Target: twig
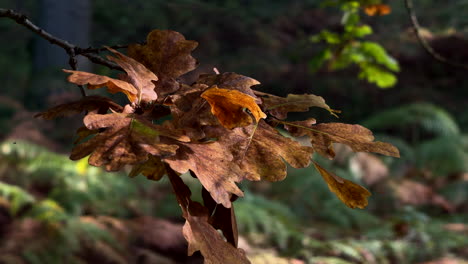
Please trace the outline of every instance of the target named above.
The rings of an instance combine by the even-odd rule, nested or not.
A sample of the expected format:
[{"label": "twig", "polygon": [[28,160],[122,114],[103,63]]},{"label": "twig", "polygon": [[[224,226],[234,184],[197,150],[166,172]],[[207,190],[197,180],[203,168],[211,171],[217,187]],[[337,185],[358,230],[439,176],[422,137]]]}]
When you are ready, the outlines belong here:
[{"label": "twig", "polygon": [[10,9],[0,9],[0,17],[4,17],[9,18],[15,21],[19,24],[24,26],[52,44],[60,47],[64,49],[70,56],[72,61],[73,59],[72,57],[80,55],[86,57],[94,63],[102,65],[107,67],[111,69],[122,70],[122,68],[116,64],[105,59],[93,53],[97,51],[95,51],[84,49],[72,44],[67,41],[54,36],[36,25],[29,20],[25,15]]},{"label": "twig", "polygon": [[412,0],[404,0],[406,9],[407,9],[409,17],[417,38],[422,47],[426,50],[426,52],[436,60],[447,65],[468,70],[468,65],[466,64],[458,63],[450,60],[443,56],[439,53],[434,50],[427,41],[421,34],[421,27],[415,13]]},{"label": "twig", "polygon": [[[75,49],[70,49],[66,50],[69,56],[69,64],[72,69],[76,71],[77,69],[77,62],[76,58]],[[86,93],[83,86],[81,85],[77,85],[80,90],[81,93],[83,97],[86,97]]]}]

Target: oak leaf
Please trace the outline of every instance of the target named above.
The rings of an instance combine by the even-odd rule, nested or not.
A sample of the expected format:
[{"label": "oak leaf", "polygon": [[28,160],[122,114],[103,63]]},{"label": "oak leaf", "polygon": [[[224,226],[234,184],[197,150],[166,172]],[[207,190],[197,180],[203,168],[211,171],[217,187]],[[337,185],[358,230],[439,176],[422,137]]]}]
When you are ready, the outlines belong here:
[{"label": "oak leaf", "polygon": [[325,100],[321,96],[317,96],[312,94],[288,94],[287,98],[280,97],[265,93],[261,92],[255,91],[256,95],[260,96],[262,100],[262,104],[264,107],[265,111],[267,111],[273,116],[279,119],[286,119],[288,112],[306,112],[312,107],[317,107],[322,108],[330,112],[331,115],[338,116],[335,114],[340,112],[332,109],[325,103]]},{"label": "oak leaf", "polygon": [[156,156],[167,156],[174,155],[178,147],[177,145],[160,142],[160,136],[172,137],[161,127],[154,125],[138,118],[131,112],[131,108],[127,105],[123,113],[115,113],[103,115],[97,114],[88,114],[84,119],[84,124],[88,130],[106,129],[89,140],[74,147],[70,157],[74,161],[90,155],[89,164],[95,166],[104,166],[107,171],[115,171],[120,170],[123,166],[128,164],[132,165],[141,163],[147,160],[149,154]]},{"label": "oak leaf", "polygon": [[315,162],[313,162],[315,167],[319,172],[323,178],[326,182],[330,190],[346,205],[351,208],[358,208],[363,209],[369,204],[367,199],[371,194],[368,190],[361,186],[346,179],[337,176],[329,172],[323,168]]},{"label": "oak leaf", "polygon": [[391,13],[391,8],[389,5],[383,4],[369,4],[371,5],[366,5],[364,8],[364,12],[369,16],[373,16],[377,15],[381,16],[386,15]]},{"label": "oak leaf", "polygon": [[71,74],[68,78],[69,82],[79,85],[87,85],[87,89],[95,89],[107,86],[107,90],[111,93],[123,92],[126,95],[130,102],[139,104],[142,102],[146,103],[151,102],[157,99],[157,95],[154,90],[155,86],[152,81],[159,80],[157,76],[143,65],[137,61],[113,49],[108,49],[116,55],[116,57],[108,56],[108,59],[113,60],[122,67],[127,74],[126,76],[122,77],[123,80],[111,78],[106,76],[99,75],[85,72],[68,70],[62,70]]},{"label": "oak leaf", "polygon": [[159,97],[161,102],[168,95],[180,88],[180,86],[176,79],[180,76],[195,69],[197,62],[190,54],[199,44],[195,41],[186,40],[183,35],[177,32],[168,30],[154,30],[148,34],[146,44],[144,45],[136,44],[128,46],[128,55],[144,65],[158,76],[159,80],[155,81],[155,90]]},{"label": "oak leaf", "polygon": [[102,113],[106,113],[109,109],[116,112],[120,112],[124,109],[119,105],[111,100],[111,99],[99,96],[86,96],[77,101],[67,103],[56,106],[49,109],[47,111],[36,114],[35,117],[40,117],[49,120],[54,119],[60,117],[67,116],[80,113],[86,111],[96,111]]},{"label": "oak leaf", "polygon": [[[262,118],[266,118],[266,114],[262,112],[259,106],[255,102],[255,98],[236,90],[224,89],[214,86],[202,93],[201,97],[207,100],[211,107],[211,111],[218,119],[223,126],[229,129],[246,126],[252,123],[251,114],[254,118],[255,124]],[[243,109],[248,109],[251,113],[249,114]]]},{"label": "oak leaf", "polygon": [[374,142],[374,137],[371,131],[364,127],[356,124],[330,123],[311,124],[309,119],[309,121],[282,122],[291,135],[300,137],[306,135],[310,137],[312,146],[314,147],[315,151],[324,156],[332,159],[335,155],[332,143],[341,143],[349,146],[354,152],[372,152],[395,157],[399,157],[399,152],[397,148],[388,143],[378,141]]},{"label": "oak leaf", "polygon": [[192,171],[200,181],[203,186],[211,195],[216,202],[227,208],[231,208],[231,203],[230,198],[232,193],[238,196],[243,196],[243,192],[237,187],[236,182],[239,182],[243,179],[242,174],[243,174],[238,165],[233,162],[233,156],[227,152],[224,146],[218,142],[211,142],[209,143],[178,143],[179,148],[176,154],[169,157],[163,158],[163,161],[169,164],[172,169],[179,173],[184,173],[188,171]]},{"label": "oak leaf", "polygon": [[270,181],[279,181],[284,179],[287,173],[285,161],[293,167],[298,168],[302,168],[306,167],[310,164],[310,160],[313,150],[311,147],[303,146],[299,143],[282,135],[276,130],[261,120],[257,126],[253,125],[246,127],[228,130],[222,127],[205,127],[206,135],[212,138],[218,138],[218,142],[224,146],[234,157],[234,162],[240,166],[246,178],[252,181],[257,181],[262,179]]},{"label": "oak leaf", "polygon": [[183,234],[188,242],[188,255],[193,255],[193,252],[200,251],[204,258],[204,263],[209,264],[229,263],[244,264],[250,263],[246,256],[244,251],[225,241],[221,234],[209,223],[209,210],[197,202],[192,201],[190,197],[191,195],[190,189],[186,186],[182,179],[168,168],[168,176],[177,198],[179,204],[183,212],[183,217],[187,220],[183,227]]},{"label": "oak leaf", "polygon": [[202,98],[200,96],[209,86],[202,84],[195,84],[191,86],[182,85],[180,90],[176,94],[168,96],[165,104],[169,104],[173,118],[172,122],[174,126],[183,129],[186,133],[194,142],[205,137],[205,135],[202,129],[203,126],[219,126],[220,124],[218,120],[211,112],[210,105]]},{"label": "oak leaf", "polygon": [[210,87],[215,85],[219,88],[228,89],[234,89],[251,96],[256,99],[256,103],[262,103],[257,97],[254,92],[251,88],[252,86],[260,84],[260,82],[252,78],[235,73],[227,72],[228,73],[216,74],[202,74],[197,81],[197,83],[206,85]]}]

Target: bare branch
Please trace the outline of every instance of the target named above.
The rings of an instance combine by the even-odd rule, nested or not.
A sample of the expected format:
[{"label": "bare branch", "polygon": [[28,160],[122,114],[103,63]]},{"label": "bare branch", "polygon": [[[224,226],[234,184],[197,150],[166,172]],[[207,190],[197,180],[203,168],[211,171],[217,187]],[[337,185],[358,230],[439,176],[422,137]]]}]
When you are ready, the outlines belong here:
[{"label": "bare branch", "polygon": [[417,38],[422,47],[426,50],[426,52],[436,60],[447,65],[468,70],[468,65],[466,64],[458,63],[450,60],[443,56],[432,48],[426,39],[422,36],[421,31],[421,27],[415,13],[412,0],[405,0],[405,6],[407,10],[414,30]]},{"label": "bare branch", "polygon": [[23,26],[37,34],[44,39],[50,42],[51,44],[56,45],[62,48],[69,54],[70,58],[71,65],[73,65],[73,57],[80,55],[86,57],[94,63],[102,65],[107,67],[111,69],[122,70],[122,68],[114,63],[107,60],[95,54],[91,51],[84,49],[72,44],[67,41],[54,36],[36,25],[29,20],[25,15],[10,9],[0,9],[0,17],[4,17],[9,18],[15,21],[19,24]]}]

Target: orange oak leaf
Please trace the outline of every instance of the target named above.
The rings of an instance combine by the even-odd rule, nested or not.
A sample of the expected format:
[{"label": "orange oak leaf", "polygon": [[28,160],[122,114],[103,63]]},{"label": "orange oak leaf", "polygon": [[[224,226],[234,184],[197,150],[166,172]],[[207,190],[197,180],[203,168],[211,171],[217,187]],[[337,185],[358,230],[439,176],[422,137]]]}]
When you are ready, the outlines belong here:
[{"label": "orange oak leaf", "polygon": [[210,87],[215,85],[219,88],[228,89],[234,89],[251,96],[256,99],[256,103],[262,103],[257,97],[254,92],[251,88],[252,86],[260,84],[260,82],[252,78],[231,72],[219,74],[202,74],[197,81],[197,83],[206,85]]},{"label": "orange oak leaf", "polygon": [[87,89],[95,89],[107,86],[108,91],[111,93],[124,92],[131,103],[151,102],[157,99],[157,95],[154,90],[155,86],[152,81],[158,80],[158,77],[144,66],[137,61],[115,50],[109,48],[110,51],[114,53],[117,57],[108,56],[108,59],[113,60],[123,68],[127,74],[122,80],[111,78],[109,77],[85,72],[68,70],[62,70],[71,74],[68,78],[69,82],[79,85],[87,85]]},{"label": "orange oak leaf", "polygon": [[[236,90],[224,89],[214,86],[202,93],[201,97],[207,100],[211,107],[211,111],[218,119],[223,126],[229,129],[250,125],[253,121],[250,114],[254,117],[256,124],[262,118],[266,118],[266,114],[262,112],[259,106],[255,102],[255,98]],[[250,113],[246,113],[244,109],[248,109]]]},{"label": "orange oak leaf", "polygon": [[302,136],[306,135],[310,137],[312,146],[314,147],[315,151],[324,156],[332,159],[335,155],[332,143],[340,143],[348,145],[354,152],[372,152],[395,157],[399,157],[399,152],[397,148],[388,143],[378,141],[374,142],[374,137],[371,131],[362,126],[354,124],[332,123],[310,124],[310,120],[308,121],[285,122],[281,121],[281,123],[285,124],[285,128],[294,136]]},{"label": "orange oak leaf", "polygon": [[340,112],[332,109],[325,103],[325,100],[321,96],[317,96],[312,94],[288,94],[287,98],[280,97],[265,93],[261,92],[255,91],[256,94],[261,97],[262,101],[265,111],[267,111],[273,116],[279,119],[286,119],[288,112],[304,112],[308,111],[312,107],[317,107],[322,108],[330,112],[331,115],[338,116],[335,114]]},{"label": "orange oak leaf", "polygon": [[172,123],[174,126],[184,130],[187,135],[194,141],[196,141],[205,137],[202,127],[207,125],[218,126],[221,124],[216,117],[211,112],[210,105],[202,98],[200,96],[209,86],[202,84],[195,84],[191,86],[182,85],[182,87],[176,94],[168,96],[169,105],[173,118]]},{"label": "orange oak leaf", "polygon": [[119,105],[112,101],[111,99],[99,96],[86,96],[77,101],[63,104],[54,107],[47,110],[47,111],[36,114],[34,117],[40,117],[44,119],[48,120],[80,113],[86,111],[94,111],[96,110],[101,113],[105,113],[110,109],[113,111],[120,112],[124,109]]},{"label": "orange oak leaf", "polygon": [[168,176],[177,198],[178,202],[181,207],[186,222],[183,227],[183,234],[188,242],[188,255],[193,255],[195,251],[200,251],[204,258],[204,263],[209,264],[229,263],[244,264],[250,263],[246,256],[244,251],[225,241],[221,234],[209,223],[209,210],[197,202],[193,202],[190,198],[191,194],[190,190],[185,184],[179,176],[168,168]]},{"label": "orange oak leaf", "polygon": [[231,208],[231,203],[230,198],[232,193],[238,196],[243,196],[243,192],[237,187],[236,182],[240,182],[243,178],[242,173],[238,165],[233,162],[233,156],[225,150],[225,146],[217,142],[212,142],[208,143],[178,143],[179,148],[176,154],[169,157],[163,158],[163,161],[169,164],[172,169],[179,173],[184,173],[188,171],[192,171],[200,181],[203,186],[211,195],[216,202],[227,208]]},{"label": "orange oak leaf", "polygon": [[381,16],[386,15],[391,13],[391,8],[389,5],[383,4],[372,4],[370,5],[366,5],[364,8],[364,12],[369,16],[373,16],[377,15]]},{"label": "orange oak leaf", "polygon": [[132,165],[141,163],[147,160],[149,154],[162,157],[167,156],[174,155],[178,147],[177,145],[161,142],[160,137],[164,136],[169,137],[173,137],[165,131],[163,127],[154,125],[144,120],[139,119],[131,113],[131,107],[127,105],[123,113],[115,113],[102,115],[98,114],[88,114],[84,119],[85,126],[90,130],[105,129],[104,131],[98,134],[89,140],[74,147],[70,157],[74,161],[90,155],[89,164],[95,166],[104,166],[107,171],[115,171],[120,170],[123,166],[128,164]]},{"label": "orange oak leaf", "polygon": [[330,190],[346,205],[351,208],[358,208],[363,209],[369,204],[367,199],[371,194],[368,190],[361,186],[346,179],[337,176],[327,171],[314,161],[314,165],[321,175],[327,184]]},{"label": "orange oak leaf", "polygon": [[142,45],[138,44],[130,45],[128,49],[128,55],[144,65],[158,76],[159,80],[155,81],[155,90],[158,95],[161,103],[167,95],[180,88],[179,83],[175,80],[180,76],[196,68],[197,61],[191,56],[191,52],[199,45],[194,41],[186,40],[183,35],[177,32],[168,30],[154,30],[148,34],[146,44]]},{"label": "orange oak leaf", "polygon": [[285,161],[293,167],[298,168],[302,168],[306,167],[310,164],[310,160],[313,150],[311,147],[303,146],[299,143],[289,138],[283,136],[276,130],[261,120],[257,126],[252,125],[248,127],[238,128],[231,130],[227,130],[221,127],[209,127],[205,128],[207,136],[214,138],[218,138],[218,142],[226,147],[224,148],[230,151],[234,157],[234,162],[239,165],[243,172],[246,179],[253,181],[263,180],[274,181],[279,181],[284,179],[287,173]]}]

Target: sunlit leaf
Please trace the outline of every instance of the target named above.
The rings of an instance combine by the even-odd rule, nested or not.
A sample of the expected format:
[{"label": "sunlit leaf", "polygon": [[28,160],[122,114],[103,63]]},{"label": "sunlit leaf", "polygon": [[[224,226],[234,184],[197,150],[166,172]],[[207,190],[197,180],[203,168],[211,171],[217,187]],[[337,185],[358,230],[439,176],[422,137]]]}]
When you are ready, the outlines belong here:
[{"label": "sunlit leaf", "polygon": [[206,91],[200,96],[205,99],[206,99],[211,106],[211,111],[218,119],[223,126],[229,129],[236,127],[246,126],[252,123],[252,117],[243,109],[248,109],[254,118],[255,124],[262,118],[266,118],[266,114],[262,112],[259,106],[255,103],[255,99],[251,96],[235,90],[217,88],[217,86],[214,86]]},{"label": "sunlit leaf", "polygon": [[251,96],[255,98],[257,103],[261,103],[260,102],[254,92],[251,88],[253,86],[261,83],[252,78],[238,74],[230,72],[227,73],[217,74],[205,74],[201,75],[197,81],[197,83],[206,85],[210,87],[215,85],[219,88],[228,89],[232,89],[237,90],[243,93]]},{"label": "sunlit leaf", "polygon": [[333,115],[337,116],[336,115],[339,111],[331,109],[325,102],[325,101],[322,97],[311,94],[288,94],[287,98],[275,96],[270,94],[260,92],[256,92],[257,95],[260,96],[266,109],[269,113],[277,118],[282,119],[286,119],[288,112],[304,112],[308,111],[312,107],[317,107],[322,108],[328,111]]},{"label": "sunlit leaf", "polygon": [[329,123],[313,124],[309,121],[298,121],[294,122],[282,122],[285,124],[285,128],[294,136],[309,136],[313,147],[319,154],[332,159],[335,155],[332,143],[340,143],[345,144],[351,147],[354,152],[372,152],[395,157],[399,157],[399,152],[397,148],[388,143],[378,141],[374,143],[374,137],[371,131],[359,125],[346,124],[340,123]]},{"label": "sunlit leaf", "polygon": [[88,89],[96,89],[102,87],[107,86],[109,92],[112,93],[122,92],[127,95],[130,102],[134,103],[147,102],[151,102],[157,99],[157,96],[154,90],[155,87],[153,81],[159,80],[157,76],[143,65],[131,58],[126,56],[115,50],[109,48],[110,51],[114,53],[117,57],[108,56],[108,60],[113,60],[123,68],[127,74],[121,80],[85,72],[78,71],[64,70],[66,72],[72,74],[68,77],[68,81],[80,85],[87,85]]},{"label": "sunlit leaf", "polygon": [[364,7],[364,11],[367,15],[371,16],[380,15],[378,16],[386,15],[391,13],[391,8],[389,5],[383,4],[372,4]]},{"label": "sunlit leaf", "polygon": [[339,199],[350,208],[356,208],[364,209],[368,204],[367,198],[372,194],[368,190],[361,186],[346,179],[337,176],[329,172],[323,168],[315,162],[313,162],[316,168],[322,176],[331,191],[336,194]]}]

